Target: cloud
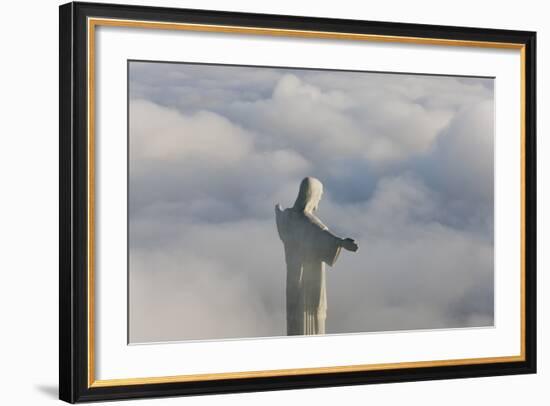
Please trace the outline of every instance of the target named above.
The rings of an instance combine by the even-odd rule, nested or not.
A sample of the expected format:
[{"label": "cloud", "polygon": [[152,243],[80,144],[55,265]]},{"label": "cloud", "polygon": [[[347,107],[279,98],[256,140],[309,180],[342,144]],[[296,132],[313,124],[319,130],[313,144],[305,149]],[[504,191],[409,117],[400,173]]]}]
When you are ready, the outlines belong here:
[{"label": "cloud", "polygon": [[267,132],[275,142],[287,148],[292,147],[312,161],[331,160],[343,154],[349,158],[360,158],[375,164],[391,162],[426,151],[436,135],[448,122],[452,112],[444,110],[431,111],[416,102],[394,97],[390,92],[379,98],[365,96],[356,92],[345,92],[341,90],[323,90],[307,81],[303,72],[301,77],[294,74],[286,74],[280,78],[275,86],[271,97],[254,101],[234,101],[225,108],[228,114],[240,122],[246,122],[249,127]]},{"label": "cloud", "polygon": [[445,187],[446,192],[455,194],[462,193],[466,190],[467,194],[475,195],[488,201],[492,201],[494,188],[486,186],[493,184],[494,151],[494,117],[493,102],[484,101],[470,105],[457,113],[447,128],[442,132],[434,146],[435,151],[430,155],[433,163],[444,169],[443,173],[439,172],[439,187]]},{"label": "cloud", "polygon": [[129,91],[131,99],[146,99],[165,107],[172,107],[184,112],[192,112],[198,109],[205,109],[211,111],[218,111],[231,100],[254,100],[271,94],[274,83],[280,78],[281,72],[275,69],[242,69],[242,67],[224,66],[223,71],[210,65],[197,64],[157,63],[132,61],[130,65],[129,78],[130,84]]},{"label": "cloud", "polygon": [[245,131],[221,116],[207,111],[200,111],[187,116],[144,100],[132,100],[129,107],[131,112],[130,131],[132,135],[130,157],[135,162],[143,159],[168,161],[181,160],[200,160],[215,161],[219,164],[229,164],[243,158],[250,151],[252,136]]},{"label": "cloud", "polygon": [[130,67],[130,241],[130,340],[136,342],[271,336],[285,333],[284,297],[286,272],[282,245],[277,236],[273,208],[277,201],[287,207],[294,201],[301,178],[310,175],[322,179],[326,190],[318,215],[337,235],[356,238],[361,248],[355,255],[344,251],[334,268],[328,270],[328,332],[332,333],[492,325],[493,319],[493,110],[492,80],[487,79],[281,69],[131,62]]},{"label": "cloud", "polygon": [[357,255],[345,255],[333,270],[329,270],[329,330],[335,333],[341,331],[369,331],[492,325],[493,309],[493,249],[492,242],[473,232],[453,228],[437,221],[437,212],[440,208],[438,199],[432,191],[411,175],[384,178],[378,185],[372,198],[366,204],[343,208],[328,202],[322,210],[340,230],[347,230],[347,234],[357,239],[360,249]]},{"label": "cloud", "polygon": [[484,100],[492,101],[492,80],[414,75],[284,69],[254,68],[208,65],[141,63],[133,62],[130,73],[132,98],[145,98],[164,106],[169,106],[186,113],[202,108],[220,114],[238,124],[256,131],[256,142],[268,147],[271,143],[298,151],[308,159],[330,160],[342,153],[368,159],[371,164],[388,164],[426,152],[442,128],[447,125],[456,111],[464,106]]},{"label": "cloud", "polygon": [[295,150],[279,148],[259,150],[253,146],[254,134],[223,117],[215,113],[200,111],[189,115],[143,100],[130,100],[130,205],[131,217],[143,215],[155,217],[160,220],[172,214],[200,219],[212,218],[218,219],[253,216],[266,209],[262,202],[268,199],[276,199],[277,190],[284,189],[286,181],[307,172],[311,164]]},{"label": "cloud", "polygon": [[[433,206],[431,192],[412,177],[385,178],[377,187],[373,198],[363,206],[344,208],[324,199],[319,215],[344,237],[351,236],[359,241],[360,249],[356,254],[344,252],[334,268],[328,268],[328,332],[332,333],[492,325],[493,310],[492,244],[471,233],[457,230],[427,219],[431,216],[429,208]],[[214,224],[174,222],[165,225],[151,219],[134,222],[131,229],[152,235],[155,246],[131,251],[131,339],[136,342],[194,339],[276,336],[285,335],[284,295],[285,289],[285,267],[282,245],[278,239],[273,219],[259,220],[244,220]],[[159,234],[169,238],[158,239]]]},{"label": "cloud", "polygon": [[190,339],[229,338],[285,335],[285,324],[283,286],[285,276],[281,269],[282,258],[278,252],[269,248],[277,243],[273,223],[262,221],[244,221],[222,225],[198,225],[181,223],[160,227],[153,222],[138,225],[158,233],[173,233],[161,249],[133,251],[129,262],[132,270],[130,289],[130,341],[142,342]]},{"label": "cloud", "polygon": [[433,189],[438,190],[444,200],[442,203],[447,209],[440,218],[441,221],[459,228],[474,228],[492,238],[493,226],[494,184],[494,116],[493,103],[488,101],[483,101],[470,104],[458,111],[446,128],[441,132],[428,155],[416,162],[418,169],[424,179]]}]

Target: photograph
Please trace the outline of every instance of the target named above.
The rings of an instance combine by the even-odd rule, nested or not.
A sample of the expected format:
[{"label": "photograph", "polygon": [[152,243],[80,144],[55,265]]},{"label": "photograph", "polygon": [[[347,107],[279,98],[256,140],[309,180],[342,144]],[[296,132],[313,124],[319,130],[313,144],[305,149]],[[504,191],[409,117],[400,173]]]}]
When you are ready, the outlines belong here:
[{"label": "photograph", "polygon": [[536,246],[536,31],[473,24],[453,24],[358,17],[354,19],[294,14],[76,2],[59,7],[59,398],[73,402],[283,390],[536,373]]},{"label": "photograph", "polygon": [[473,328],[494,328],[494,199],[495,77],[490,77],[198,63],[182,61],[127,60],[128,163],[128,341],[129,345],[196,340],[221,340]]},{"label": "photograph", "polygon": [[2,265],[1,403],[7,406],[40,406],[78,404],[117,406],[374,406],[541,406],[550,398],[550,352],[543,347],[550,339],[550,262],[550,215],[543,214],[550,201],[550,116],[546,113],[550,97],[550,22],[545,1],[525,0],[510,7],[496,0],[420,1],[173,0],[7,1],[2,9],[2,117],[0,121]]}]

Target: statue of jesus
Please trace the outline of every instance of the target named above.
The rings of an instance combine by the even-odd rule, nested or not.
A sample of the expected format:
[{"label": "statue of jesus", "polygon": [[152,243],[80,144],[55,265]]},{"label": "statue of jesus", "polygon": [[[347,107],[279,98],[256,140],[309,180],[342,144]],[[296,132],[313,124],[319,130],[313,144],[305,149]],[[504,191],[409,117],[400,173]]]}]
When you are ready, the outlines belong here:
[{"label": "statue of jesus", "polygon": [[327,305],[326,290],[325,263],[331,266],[335,263],[342,248],[354,252],[358,250],[358,246],[354,240],[350,238],[343,239],[332,234],[314,213],[317,209],[323,192],[323,185],[318,179],[311,177],[306,177],[301,182],[298,195],[293,207],[283,210],[278,203],[275,208],[277,229],[284,246],[287,269],[286,282],[286,303],[287,335],[302,335],[325,334],[325,326]]}]

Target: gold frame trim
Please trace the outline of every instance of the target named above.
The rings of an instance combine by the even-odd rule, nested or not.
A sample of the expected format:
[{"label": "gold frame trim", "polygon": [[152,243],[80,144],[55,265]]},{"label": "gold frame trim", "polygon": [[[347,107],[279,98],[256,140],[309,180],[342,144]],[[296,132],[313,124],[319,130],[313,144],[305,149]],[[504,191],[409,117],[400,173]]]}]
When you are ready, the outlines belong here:
[{"label": "gold frame trim", "polygon": [[[88,78],[88,191],[88,268],[87,272],[88,298],[88,388],[108,387],[132,385],[169,383],[262,377],[269,377],[382,370],[398,368],[414,368],[516,362],[526,361],[525,289],[525,143],[526,131],[525,112],[526,108],[525,87],[526,76],[525,69],[526,60],[525,45],[516,43],[474,41],[381,35],[283,29],[218,25],[158,22],[101,18],[88,18],[87,25],[88,61],[87,66]],[[95,100],[95,30],[97,26],[125,27],[202,32],[209,32],[309,38],[347,40],[445,46],[454,46],[505,49],[520,50],[520,102],[521,172],[520,176],[521,188],[521,228],[520,303],[520,334],[521,346],[519,355],[511,356],[389,363],[322,367],[217,373],[100,380],[95,380],[95,338],[94,334],[95,318],[94,312],[95,304],[95,246]]]}]

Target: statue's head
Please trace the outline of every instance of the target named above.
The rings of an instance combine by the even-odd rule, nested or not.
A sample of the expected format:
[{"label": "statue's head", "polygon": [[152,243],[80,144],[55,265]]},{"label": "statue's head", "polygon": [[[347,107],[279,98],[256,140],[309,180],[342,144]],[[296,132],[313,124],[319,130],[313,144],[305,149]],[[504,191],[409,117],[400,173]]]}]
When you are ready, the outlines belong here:
[{"label": "statue's head", "polygon": [[316,210],[321,199],[323,192],[323,186],[321,182],[317,179],[312,177],[306,177],[301,182],[298,195],[294,205],[294,209],[299,211],[312,212]]}]

